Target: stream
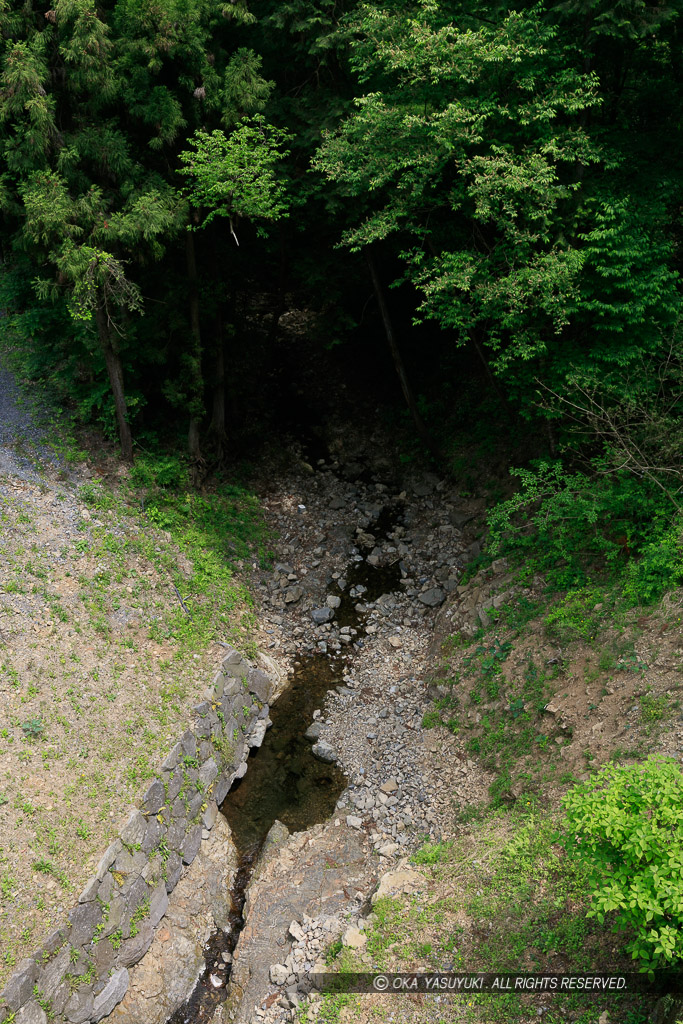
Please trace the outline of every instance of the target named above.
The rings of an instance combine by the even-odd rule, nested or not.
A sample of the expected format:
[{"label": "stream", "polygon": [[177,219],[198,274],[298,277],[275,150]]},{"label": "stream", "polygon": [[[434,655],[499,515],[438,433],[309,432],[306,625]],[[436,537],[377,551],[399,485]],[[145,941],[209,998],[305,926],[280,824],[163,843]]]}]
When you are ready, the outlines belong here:
[{"label": "stream", "polygon": [[[265,839],[275,821],[280,821],[292,832],[301,832],[330,818],[348,780],[336,765],[323,762],[311,754],[312,742],[304,735],[314,719],[314,712],[322,707],[328,691],[343,686],[342,658],[316,652],[296,660],[284,691],[270,709],[272,724],[261,746],[252,750],[245,776],[234,783],[220,808],[230,827],[239,860],[231,891],[231,911],[228,929],[216,931],[205,946],[205,967],[193,992],[168,1020],[167,1024],[200,1024],[211,1019],[217,1005],[226,998],[233,954],[244,924],[243,911],[247,891]],[[359,652],[363,647],[364,621],[363,604],[357,602],[372,601],[398,589],[401,573],[397,562],[390,566],[374,567],[359,555],[347,566],[345,587],[335,618],[340,627],[350,627],[356,631],[354,647]],[[393,527],[393,519],[383,516],[375,525],[376,532],[384,534]]]}]

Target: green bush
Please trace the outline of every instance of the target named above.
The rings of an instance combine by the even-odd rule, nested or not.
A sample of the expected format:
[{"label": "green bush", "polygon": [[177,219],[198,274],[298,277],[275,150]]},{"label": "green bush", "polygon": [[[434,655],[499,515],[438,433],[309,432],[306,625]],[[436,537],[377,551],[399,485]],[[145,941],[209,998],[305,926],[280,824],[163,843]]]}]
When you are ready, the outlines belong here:
[{"label": "green bush", "polygon": [[164,455],[150,456],[137,456],[130,474],[131,483],[136,487],[182,488],[187,486],[189,479],[187,461],[177,455]]},{"label": "green bush", "polygon": [[680,585],[683,580],[683,525],[679,517],[676,524],[662,536],[656,537],[642,549],[641,557],[637,560],[630,562],[626,570],[624,592],[633,604],[649,604],[659,599],[666,590],[674,586]]},{"label": "green bush", "polygon": [[642,764],[626,766],[609,765],[582,784],[575,786],[564,798],[565,817],[563,843],[567,852],[590,862],[593,866],[591,915],[602,924],[610,914],[614,916],[616,928],[629,934],[627,949],[643,970],[669,966],[683,959],[683,775],[677,763],[663,758],[652,758]]},{"label": "green bush", "polygon": [[566,643],[578,639],[586,641],[594,639],[598,627],[602,602],[605,594],[598,588],[593,586],[586,586],[568,591],[564,598],[556,603],[547,615],[545,621],[548,634],[560,643]]},{"label": "green bush", "polygon": [[[656,487],[653,481],[626,474],[602,472],[600,460],[595,460],[595,474],[569,473],[560,462],[538,462],[532,470],[512,470],[522,485],[513,497],[495,506],[488,515],[489,535],[488,556],[503,554],[524,567],[526,577],[540,570],[552,589],[570,591],[569,601],[575,603],[602,602],[605,585],[617,584],[629,605],[652,604],[668,590],[683,583],[683,518],[664,491]],[[585,620],[585,640],[590,634],[590,615]],[[562,611],[556,623],[561,632],[561,623]]]}]

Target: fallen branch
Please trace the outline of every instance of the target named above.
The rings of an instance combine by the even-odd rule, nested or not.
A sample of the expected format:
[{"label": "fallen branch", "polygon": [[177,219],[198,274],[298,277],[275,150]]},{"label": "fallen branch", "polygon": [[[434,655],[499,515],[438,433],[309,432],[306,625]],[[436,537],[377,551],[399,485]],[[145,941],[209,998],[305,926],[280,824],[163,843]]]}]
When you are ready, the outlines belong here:
[{"label": "fallen branch", "polygon": [[175,583],[173,583],[174,589],[182,608],[189,618],[193,621],[193,616],[192,616],[181,595]]}]

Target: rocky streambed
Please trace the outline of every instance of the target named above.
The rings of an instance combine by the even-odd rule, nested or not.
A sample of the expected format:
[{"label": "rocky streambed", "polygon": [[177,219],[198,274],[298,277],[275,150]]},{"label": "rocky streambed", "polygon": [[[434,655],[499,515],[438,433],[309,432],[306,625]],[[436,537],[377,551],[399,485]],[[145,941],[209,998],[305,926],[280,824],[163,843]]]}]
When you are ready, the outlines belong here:
[{"label": "rocky streambed", "polygon": [[325,949],[340,936],[348,944],[362,946],[370,897],[383,875],[399,887],[410,883],[411,873],[403,861],[424,838],[441,839],[454,816],[443,792],[465,804],[483,796],[485,782],[473,764],[454,755],[445,762],[420,724],[430,701],[424,681],[437,611],[458,586],[461,569],[479,548],[468,528],[481,509],[429,472],[400,473],[383,454],[384,446],[372,437],[364,446],[354,439],[353,458],[340,450],[310,463],[304,452],[274,486],[264,483],[262,497],[268,520],[280,538],[273,570],[243,566],[253,591],[260,597],[261,645],[289,676],[289,686],[271,711],[273,726],[222,806],[234,842],[230,919],[208,943],[206,968],[190,1000],[178,1008],[168,1024],[194,1024],[200,1020],[290,1022],[310,987],[309,974],[322,969]]}]

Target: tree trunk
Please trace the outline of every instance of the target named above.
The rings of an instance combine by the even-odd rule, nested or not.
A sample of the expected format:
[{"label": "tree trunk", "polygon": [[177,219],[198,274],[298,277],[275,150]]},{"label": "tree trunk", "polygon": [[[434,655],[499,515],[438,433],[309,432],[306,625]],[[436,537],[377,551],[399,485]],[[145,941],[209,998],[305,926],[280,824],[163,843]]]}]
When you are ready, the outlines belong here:
[{"label": "tree trunk", "polygon": [[194,464],[193,477],[197,478],[202,460],[200,444],[200,430],[203,411],[203,380],[201,370],[202,344],[201,339],[198,277],[193,232],[188,230],[186,234],[186,257],[189,288],[190,314],[190,332],[192,344],[189,361],[190,369],[189,407],[190,415],[188,434],[188,449],[191,460]]},{"label": "tree trunk", "polygon": [[199,465],[202,460],[199,431],[200,431],[200,423],[197,417],[191,415],[188,430],[188,451],[191,459],[194,464],[193,475],[194,483],[198,482],[197,477],[199,473]]},{"label": "tree trunk", "polygon": [[417,404],[396,339],[391,319],[374,258],[370,253],[366,251],[366,258],[372,281],[373,287],[380,311],[388,344],[405,399],[419,437],[431,452],[435,453],[435,442],[429,433],[418,409]]},{"label": "tree trunk", "polygon": [[122,456],[123,460],[129,464],[133,462],[133,445],[131,432],[127,417],[127,412],[123,380],[123,374],[120,356],[112,340],[108,317],[103,298],[101,295],[96,308],[96,324],[100,343],[104,357],[114,402]]},{"label": "tree trunk", "polygon": [[219,309],[216,315],[215,360],[215,375],[213,383],[212,408],[212,413],[209,431],[217,444],[219,459],[223,453],[223,447],[227,439],[226,426],[225,371],[225,350],[222,313]]}]

